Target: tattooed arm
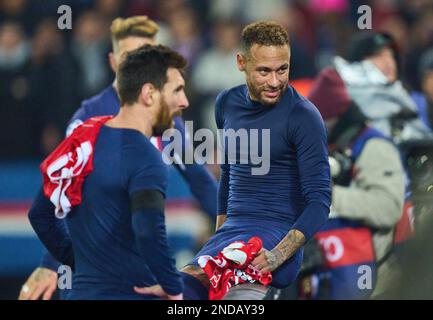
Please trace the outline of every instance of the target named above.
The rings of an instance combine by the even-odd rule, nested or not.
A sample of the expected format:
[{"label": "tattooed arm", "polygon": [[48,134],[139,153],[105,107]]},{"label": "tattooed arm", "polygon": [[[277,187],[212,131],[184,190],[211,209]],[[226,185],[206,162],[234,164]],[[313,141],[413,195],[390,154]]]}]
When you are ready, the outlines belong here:
[{"label": "tattooed arm", "polygon": [[262,250],[252,262],[252,265],[256,267],[259,271],[264,272],[270,271],[271,272],[275,270],[287,260],[294,255],[299,248],[305,243],[306,239],[304,235],[301,231],[295,229],[291,229],[288,233],[280,242],[276,247],[269,251],[265,249]]}]

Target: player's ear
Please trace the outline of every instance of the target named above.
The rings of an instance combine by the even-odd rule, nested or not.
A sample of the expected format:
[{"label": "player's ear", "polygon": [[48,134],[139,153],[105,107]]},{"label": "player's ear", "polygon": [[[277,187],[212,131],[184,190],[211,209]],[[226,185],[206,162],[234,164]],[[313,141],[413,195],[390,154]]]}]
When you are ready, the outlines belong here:
[{"label": "player's ear", "polygon": [[237,53],[236,57],[238,69],[243,72],[246,68],[246,56],[241,53]]},{"label": "player's ear", "polygon": [[114,73],[118,72],[117,71],[117,63],[115,55],[113,52],[110,52],[108,55],[109,63],[111,68]]},{"label": "player's ear", "polygon": [[154,97],[156,93],[156,90],[154,86],[150,83],[145,83],[142,87],[140,94],[140,97],[143,102],[146,106],[150,106],[152,105],[154,101]]}]

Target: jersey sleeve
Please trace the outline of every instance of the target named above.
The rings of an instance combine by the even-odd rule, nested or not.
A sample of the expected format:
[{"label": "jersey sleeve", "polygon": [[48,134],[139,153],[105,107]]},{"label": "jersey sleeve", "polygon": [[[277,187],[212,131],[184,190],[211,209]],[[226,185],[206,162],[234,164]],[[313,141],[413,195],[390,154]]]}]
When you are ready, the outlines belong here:
[{"label": "jersey sleeve", "polygon": [[128,162],[128,191],[131,203],[131,221],[138,252],[145,260],[151,271],[165,292],[171,295],[175,295],[181,293],[183,289],[181,278],[176,266],[171,249],[168,243],[165,224],[164,201],[168,177],[167,166],[162,162],[160,153],[148,142],[146,149],[142,146],[130,148],[122,159]]},{"label": "jersey sleeve", "polygon": [[328,218],[331,201],[331,183],[328,157],[327,138],[326,129],[320,114],[313,104],[306,100],[302,100],[292,111],[290,115],[289,137],[296,150],[298,167],[302,194],[304,198],[305,204],[304,210],[295,223],[293,228],[302,232],[307,239],[311,238],[324,224]]},{"label": "jersey sleeve", "polygon": [[[217,200],[217,215],[227,214],[227,204],[229,192],[229,176],[230,166],[227,159],[226,159],[224,150],[218,150],[223,153],[225,161],[221,164],[221,172],[220,179],[218,187]],[[225,90],[218,95],[216,99],[215,108],[215,117],[217,129],[222,130],[224,129],[224,105],[228,95],[228,91]]]}]

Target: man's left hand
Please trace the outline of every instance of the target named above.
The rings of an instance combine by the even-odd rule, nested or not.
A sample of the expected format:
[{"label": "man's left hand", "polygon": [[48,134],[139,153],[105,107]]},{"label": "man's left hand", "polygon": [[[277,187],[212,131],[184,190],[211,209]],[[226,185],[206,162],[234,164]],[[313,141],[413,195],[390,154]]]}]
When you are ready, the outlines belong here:
[{"label": "man's left hand", "polygon": [[267,272],[272,272],[280,266],[282,262],[279,261],[279,260],[273,251],[269,251],[263,248],[251,263],[252,265],[262,273]]}]

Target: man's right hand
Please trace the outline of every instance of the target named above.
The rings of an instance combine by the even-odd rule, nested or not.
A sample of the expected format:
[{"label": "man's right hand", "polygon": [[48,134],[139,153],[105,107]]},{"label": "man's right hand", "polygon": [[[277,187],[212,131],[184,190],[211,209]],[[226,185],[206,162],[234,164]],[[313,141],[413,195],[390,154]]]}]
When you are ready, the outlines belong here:
[{"label": "man's right hand", "polygon": [[24,284],[21,289],[20,294],[18,298],[20,300],[37,300],[42,296],[42,300],[47,300],[51,299],[52,295],[57,287],[57,282],[58,276],[56,272],[46,268],[38,267],[33,272]]}]

